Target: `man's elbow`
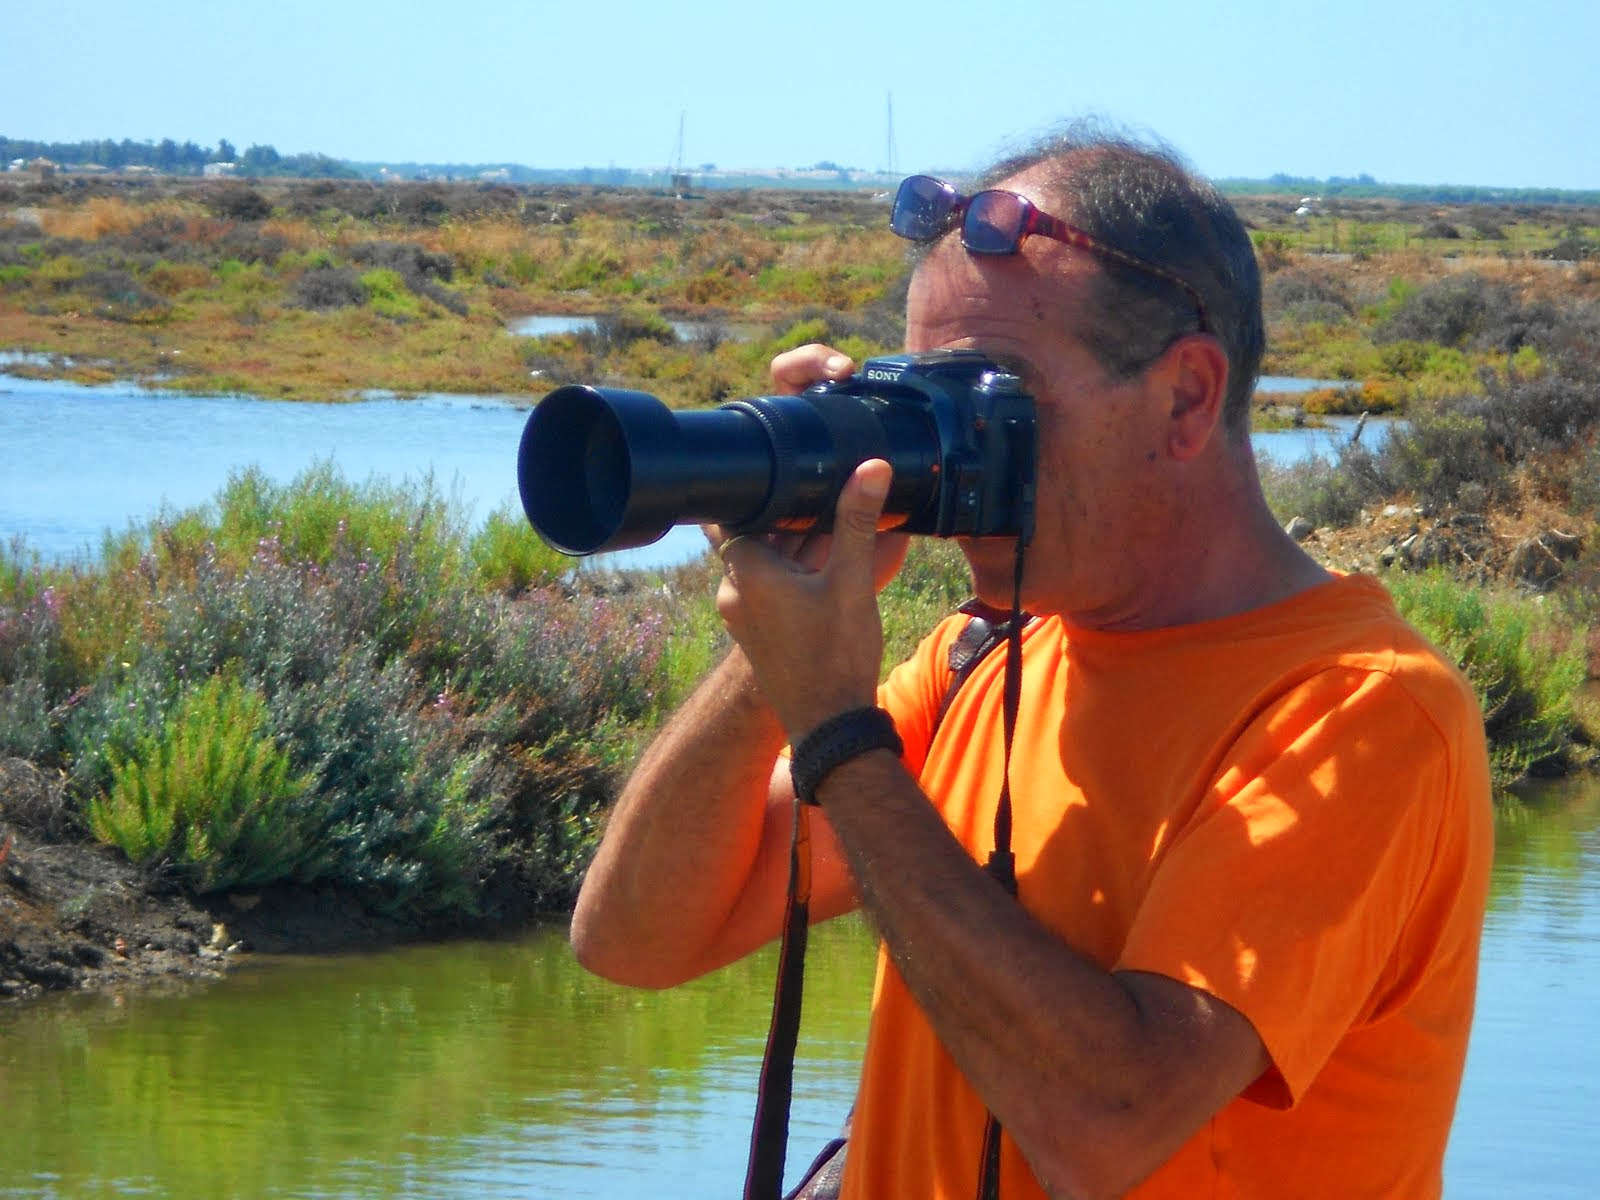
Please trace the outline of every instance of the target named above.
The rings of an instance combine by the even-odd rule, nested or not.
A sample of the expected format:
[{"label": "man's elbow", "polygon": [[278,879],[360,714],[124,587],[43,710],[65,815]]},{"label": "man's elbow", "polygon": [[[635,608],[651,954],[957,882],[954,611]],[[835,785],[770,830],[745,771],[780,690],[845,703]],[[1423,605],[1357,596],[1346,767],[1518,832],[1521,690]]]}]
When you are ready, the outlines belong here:
[{"label": "man's elbow", "polygon": [[659,990],[679,985],[695,977],[696,973],[666,960],[647,945],[640,945],[637,940],[605,930],[603,923],[584,912],[581,905],[572,920],[569,930],[569,941],[578,964],[591,973],[614,983],[639,988]]},{"label": "man's elbow", "polygon": [[1012,1131],[1037,1177],[1054,1200],[1093,1200],[1123,1196],[1161,1168],[1210,1117],[1210,1112],[1179,1100],[1180,1089],[1174,1089],[1159,1074],[1129,1071],[1116,1086],[1100,1092],[1093,1100],[1071,1106],[1071,1116],[1063,1121],[1061,1105],[1048,1114],[1040,1107],[1019,1121],[1033,1124],[1032,1135],[1020,1128]]},{"label": "man's elbow", "polygon": [[1031,1169],[1051,1200],[1113,1200],[1124,1195],[1161,1165],[1148,1160],[1150,1147],[1135,1135],[1130,1122],[1109,1117],[1104,1122],[1093,1122],[1094,1131],[1078,1125],[1073,1133],[1061,1128],[1035,1144],[1031,1153],[1024,1151]]}]

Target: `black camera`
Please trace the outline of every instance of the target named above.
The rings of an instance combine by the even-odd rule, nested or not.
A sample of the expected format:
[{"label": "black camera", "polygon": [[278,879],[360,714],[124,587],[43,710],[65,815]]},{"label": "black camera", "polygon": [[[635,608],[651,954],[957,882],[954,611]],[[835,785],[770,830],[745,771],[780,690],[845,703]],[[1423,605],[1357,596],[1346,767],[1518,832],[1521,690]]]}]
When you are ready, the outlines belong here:
[{"label": "black camera", "polygon": [[734,401],[710,410],[673,411],[648,393],[571,384],[554,390],[535,407],[524,428],[518,456],[518,488],[528,520],[546,542],[565,553],[579,555],[648,545],[674,525],[715,523],[735,533],[829,528],[839,491],[858,464],[874,457],[888,460],[894,471],[883,526],[931,536],[1031,536],[1035,468],[1035,406],[1018,381],[977,351],[937,350],[868,359],[850,380],[815,385],[798,396],[766,396]]}]

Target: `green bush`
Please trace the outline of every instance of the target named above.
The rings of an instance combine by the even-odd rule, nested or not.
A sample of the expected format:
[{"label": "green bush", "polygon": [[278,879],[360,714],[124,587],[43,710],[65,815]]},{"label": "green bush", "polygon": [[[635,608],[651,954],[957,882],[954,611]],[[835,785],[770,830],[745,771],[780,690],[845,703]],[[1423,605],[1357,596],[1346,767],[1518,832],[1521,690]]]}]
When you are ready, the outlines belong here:
[{"label": "green bush", "polygon": [[358,280],[365,292],[367,301],[375,312],[386,317],[403,320],[415,318],[422,313],[416,297],[406,286],[404,279],[397,271],[389,268],[377,268],[364,272]]},{"label": "green bush", "polygon": [[533,530],[522,514],[507,507],[490,514],[481,529],[472,536],[468,551],[478,578],[482,584],[507,595],[516,595],[530,586],[552,583],[573,569],[573,560],[548,546]]},{"label": "green bush", "polygon": [[885,640],[884,666],[888,669],[905,660],[939,620],[949,615],[972,595],[971,575],[965,559],[954,541],[923,537],[913,537],[902,571],[880,593],[879,606],[883,621]]},{"label": "green bush", "polygon": [[612,353],[639,341],[648,341],[669,346],[677,344],[679,340],[678,334],[670,322],[654,309],[646,307],[635,307],[596,316],[593,330],[582,330],[574,336],[576,341],[584,349],[601,354]]},{"label": "green bush", "polygon": [[188,691],[156,730],[138,739],[127,756],[112,753],[110,793],[89,798],[88,823],[98,838],[117,846],[136,864],[171,867],[199,893],[269,884],[308,873],[317,855],[319,819],[315,807],[306,802],[312,779],[292,771],[291,754],[274,739],[265,702],[260,692],[231,675],[215,676]]},{"label": "green bush", "polygon": [[23,565],[20,547],[0,551],[0,757],[13,755],[38,761],[50,757],[55,706],[70,696],[79,681],[70,663],[63,641],[63,605],[58,591],[38,567]]},{"label": "green bush", "polygon": [[[48,571],[24,560],[19,548],[0,558],[0,725],[9,752],[63,768],[72,805],[143,860],[167,866],[193,887],[253,886],[276,870],[303,884],[339,886],[372,908],[444,920],[569,904],[623,763],[663,705],[678,698],[664,652],[666,628],[685,629],[691,607],[663,585],[604,597],[569,577],[560,588],[545,586],[523,522],[501,513],[498,532],[469,542],[454,511],[427,488],[354,487],[325,465],[280,488],[251,473],[234,478],[214,505],[161,517],[147,530],[108,540],[100,565]],[[291,810],[317,814],[275,861],[262,848],[249,797],[282,814],[268,747],[278,747],[300,792]],[[185,823],[180,782],[199,778],[206,745],[244,763],[217,792],[234,824]]]},{"label": "green bush", "polygon": [[1509,473],[1487,438],[1487,424],[1482,415],[1448,409],[1414,413],[1403,428],[1393,429],[1378,454],[1360,460],[1371,473],[1377,491],[1383,494],[1409,494],[1420,504],[1433,510],[1453,504],[1464,488],[1471,486],[1489,500],[1505,495],[1510,483]]},{"label": "green bush", "polygon": [[1401,612],[1461,667],[1479,696],[1495,780],[1501,786],[1527,775],[1554,772],[1566,767],[1577,725],[1572,704],[1574,694],[1587,676],[1583,631],[1563,630],[1545,609],[1526,597],[1493,594],[1459,582],[1437,569],[1413,575],[1393,574],[1386,581]]}]

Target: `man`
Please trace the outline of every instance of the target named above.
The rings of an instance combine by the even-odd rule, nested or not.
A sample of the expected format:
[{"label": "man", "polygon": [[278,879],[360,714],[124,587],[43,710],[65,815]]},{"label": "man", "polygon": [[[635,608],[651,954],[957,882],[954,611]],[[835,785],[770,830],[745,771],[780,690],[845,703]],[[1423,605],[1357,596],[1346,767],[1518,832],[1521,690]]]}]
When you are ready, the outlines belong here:
[{"label": "man", "polygon": [[[752,952],[780,930],[794,789],[782,750],[840,722],[870,729],[874,704],[891,713],[904,751],[875,745],[822,762],[813,832],[813,920],[863,907],[884,942],[843,1190],[848,1198],[974,1196],[988,1112],[1002,1125],[1001,1196],[1429,1196],[1441,1193],[1441,1164],[1465,1055],[1492,843],[1488,770],[1477,704],[1465,681],[1398,617],[1376,581],[1328,574],[1283,533],[1262,498],[1248,439],[1248,404],[1263,347],[1259,284],[1249,240],[1228,204],[1162,153],[1102,137],[1066,135],[989,173],[998,191],[968,198],[930,179],[908,180],[895,207],[896,229],[929,242],[909,286],[907,349],[975,348],[1019,375],[1038,406],[1037,518],[1019,598],[1036,619],[1023,632],[1022,689],[1010,770],[1018,896],[983,872],[1003,773],[1002,650],[986,658],[939,717],[961,617],[948,621],[879,689],[882,636],[874,595],[903,555],[903,540],[875,532],[890,469],[878,460],[859,466],[839,499],[833,538],[714,538],[727,569],[718,604],[737,645],[648,750],[618,804],[580,898],[571,933],[580,960],[603,975],[644,986],[670,986]],[[1012,605],[1013,540],[963,542],[979,599]],[[775,359],[774,379],[789,390],[848,374],[853,364],[819,346]]]}]

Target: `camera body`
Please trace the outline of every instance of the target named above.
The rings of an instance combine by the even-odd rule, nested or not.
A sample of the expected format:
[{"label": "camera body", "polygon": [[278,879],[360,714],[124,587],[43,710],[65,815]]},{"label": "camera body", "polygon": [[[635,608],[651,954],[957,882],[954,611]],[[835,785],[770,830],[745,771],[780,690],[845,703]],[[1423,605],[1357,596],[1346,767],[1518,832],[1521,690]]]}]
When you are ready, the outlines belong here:
[{"label": "camera body", "polygon": [[582,554],[648,545],[676,524],[717,524],[734,533],[829,528],[839,492],[859,462],[882,457],[894,468],[882,524],[909,533],[945,537],[1031,537],[1036,454],[1034,404],[1017,379],[977,351],[939,350],[869,358],[849,380],[816,384],[798,396],[768,396],[732,401],[715,409],[675,412],[644,392],[577,385],[558,388],[538,404],[524,428],[518,459],[519,492],[529,521],[544,540],[565,553]]}]

